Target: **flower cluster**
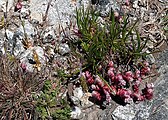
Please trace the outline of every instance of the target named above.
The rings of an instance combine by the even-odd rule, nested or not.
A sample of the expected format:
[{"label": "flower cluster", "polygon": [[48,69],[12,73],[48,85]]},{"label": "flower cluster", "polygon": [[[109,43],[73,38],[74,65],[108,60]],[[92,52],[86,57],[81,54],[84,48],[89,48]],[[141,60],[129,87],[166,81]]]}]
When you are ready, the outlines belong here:
[{"label": "flower cluster", "polygon": [[101,101],[106,100],[108,104],[114,97],[120,98],[124,104],[130,103],[132,101],[136,103],[137,103],[146,99],[147,100],[151,100],[153,96],[153,87],[154,87],[152,83],[146,83],[146,85],[144,89],[140,90],[140,86],[142,83],[143,78],[144,80],[144,76],[148,75],[150,72],[150,67],[148,62],[144,61],[143,64],[139,65],[139,69],[137,69],[130,71],[118,72],[114,65],[113,61],[109,61],[107,68],[107,71],[105,79],[97,75],[94,76],[88,71],[83,72],[83,76],[86,80],[90,90],[91,90],[92,94],[92,97],[99,101]]}]

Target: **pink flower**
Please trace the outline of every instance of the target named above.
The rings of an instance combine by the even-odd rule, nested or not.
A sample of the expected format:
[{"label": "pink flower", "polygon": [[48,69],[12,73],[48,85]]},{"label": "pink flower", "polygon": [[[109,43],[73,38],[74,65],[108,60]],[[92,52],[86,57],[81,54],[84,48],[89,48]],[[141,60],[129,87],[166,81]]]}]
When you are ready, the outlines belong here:
[{"label": "pink flower", "polygon": [[150,88],[153,89],[154,88],[154,84],[152,83],[148,83],[147,85],[146,83],[146,88]]},{"label": "pink flower", "polygon": [[143,76],[150,73],[150,68],[149,67],[145,67],[141,69],[141,75],[143,75]]},{"label": "pink flower", "polygon": [[138,85],[134,84],[136,85],[132,85],[132,88],[135,93],[138,93],[139,92],[139,88]]},{"label": "pink flower", "polygon": [[21,2],[17,2],[17,3],[14,10],[16,13],[16,11],[20,11],[22,7],[22,3]]},{"label": "pink flower", "polygon": [[102,65],[99,65],[98,68],[99,71],[102,71]]},{"label": "pink flower", "polygon": [[116,18],[119,16],[119,13],[116,11],[115,10],[114,15]]},{"label": "pink flower", "polygon": [[133,77],[133,75],[132,71],[128,71],[124,74],[127,76]]},{"label": "pink flower", "polygon": [[20,64],[22,65],[20,65],[23,71],[26,71],[26,66],[27,68],[26,64],[22,63]]},{"label": "pink flower", "polygon": [[97,86],[103,87],[104,85],[104,83],[101,78],[97,75],[96,74],[95,80],[95,84],[99,85]]},{"label": "pink flower", "polygon": [[113,61],[109,61],[108,66],[109,67],[114,67],[114,65]]},{"label": "pink flower", "polygon": [[152,84],[146,84],[146,86],[142,91],[142,92],[144,96],[147,100],[151,100],[153,97],[153,89],[154,85],[151,83]]},{"label": "pink flower", "polygon": [[118,74],[115,76],[115,80],[118,81],[123,80],[122,74],[118,73],[120,74]]},{"label": "pink flower", "polygon": [[126,75],[123,75],[124,80],[128,81],[126,82],[133,81],[133,73],[130,71],[128,71],[124,74]]},{"label": "pink flower", "polygon": [[88,80],[91,76],[90,72],[89,71],[85,71],[86,80],[87,78]]},{"label": "pink flower", "polygon": [[109,93],[106,89],[103,89],[104,93],[106,97],[106,101],[109,103],[111,101],[111,97]]},{"label": "pink flower", "polygon": [[131,96],[134,102],[136,103],[138,101],[142,101],[146,98],[144,96],[139,93],[132,93]]},{"label": "pink flower", "polygon": [[84,77],[82,78],[86,79],[86,75],[85,72],[82,72],[81,77]]},{"label": "pink flower", "polygon": [[133,85],[140,86],[141,81],[139,80],[135,80],[137,81],[134,81]]},{"label": "pink flower", "polygon": [[87,79],[87,83],[91,85],[92,84],[94,83],[94,79],[91,77]]},{"label": "pink flower", "polygon": [[127,6],[131,5],[130,4],[129,0],[125,0],[125,5]]},{"label": "pink flower", "polygon": [[107,73],[110,78],[115,76],[114,71],[114,69],[113,68],[109,68]]},{"label": "pink flower", "polygon": [[112,86],[110,86],[112,91],[110,91],[116,94],[117,92],[116,87]]},{"label": "pink flower", "polygon": [[119,89],[117,93],[118,96],[123,99],[123,100],[126,104],[131,98],[131,96],[129,96],[133,93],[129,90],[125,89]]},{"label": "pink flower", "polygon": [[134,78],[137,79],[140,77],[140,71],[138,69],[135,71]]},{"label": "pink flower", "polygon": [[74,34],[80,38],[82,38],[82,34],[80,30],[76,28],[73,29]]},{"label": "pink flower", "polygon": [[132,82],[133,81],[133,77],[129,76],[123,75],[124,80],[128,81],[127,82],[131,81]]},{"label": "pink flower", "polygon": [[143,64],[146,68],[147,67],[149,66],[149,63],[146,61],[144,61]]},{"label": "pink flower", "polygon": [[92,90],[96,91],[100,91],[101,90],[99,86],[97,85],[92,84],[91,86]]},{"label": "pink flower", "polygon": [[101,97],[100,93],[96,91],[92,91],[92,97],[93,97],[100,101],[102,97]]},{"label": "pink flower", "polygon": [[106,85],[104,85],[103,88],[105,90],[109,92],[110,92],[110,88]]},{"label": "pink flower", "polygon": [[118,85],[122,86],[126,86],[126,81],[122,79],[123,80],[119,80],[119,84]]}]

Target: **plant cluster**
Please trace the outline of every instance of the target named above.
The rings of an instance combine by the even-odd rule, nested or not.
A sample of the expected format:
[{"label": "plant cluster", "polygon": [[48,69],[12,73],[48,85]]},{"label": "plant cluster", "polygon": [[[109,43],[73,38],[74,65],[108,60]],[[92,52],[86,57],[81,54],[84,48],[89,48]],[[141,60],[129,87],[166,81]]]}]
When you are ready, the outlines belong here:
[{"label": "plant cluster", "polygon": [[[77,9],[76,21],[77,19],[77,28],[74,29],[74,34],[79,37],[77,41],[71,41],[71,47],[76,48],[76,51],[78,51],[78,54],[81,54],[80,59],[82,59],[82,64],[85,69],[82,78],[83,80],[84,78],[92,95],[98,102],[102,102],[106,101],[108,104],[112,99],[119,101],[122,105],[129,103],[133,101],[137,103],[144,100],[150,100],[153,95],[153,85],[146,82],[146,87],[140,91],[140,87],[142,87],[144,82],[142,82],[144,76],[148,76],[150,73],[150,67],[148,62],[140,62],[145,60],[147,55],[152,53],[146,53],[144,49],[148,40],[142,40],[138,32],[135,27],[138,21],[132,24],[128,21],[128,17],[120,16],[118,12],[111,11],[109,15],[105,18],[100,17],[99,13],[91,7],[91,8],[84,10],[84,8]],[[106,64],[109,60],[108,65]],[[80,83],[83,84],[83,81]],[[85,71],[86,69],[89,71]]]},{"label": "plant cluster", "polygon": [[[9,119],[7,120],[16,119],[20,120],[22,119],[26,120],[31,119],[49,119],[51,118],[56,119],[67,120],[71,117],[70,116],[71,109],[66,100],[62,99],[62,97],[57,95],[60,94],[60,90],[59,83],[57,83],[51,80],[46,80],[47,73],[45,70],[47,69],[41,69],[41,71],[35,72],[34,73],[26,71],[26,66],[13,56],[6,54],[5,55],[1,55],[0,60],[0,70],[1,68],[0,75],[0,118],[3,120]],[[62,78],[62,75],[59,76]]]},{"label": "plant cluster", "polygon": [[38,91],[43,80],[43,75],[39,73],[37,74],[27,72],[21,68],[23,67],[20,66],[20,62],[14,57],[7,54],[3,55],[1,55],[0,60],[0,106],[0,118],[3,120],[9,119],[7,120],[16,119],[32,119],[34,115],[35,101],[34,101],[32,96],[32,92],[38,92]]},{"label": "plant cluster", "polygon": [[71,109],[67,102],[66,100],[65,102],[65,100],[58,97],[59,91],[60,88],[57,85],[56,87],[56,83],[51,83],[51,80],[46,80],[42,90],[40,94],[34,96],[37,103],[36,106],[36,110],[39,115],[39,118],[43,119],[43,120],[52,118],[53,119],[63,120],[67,120],[71,117],[70,116]]},{"label": "plant cluster", "polygon": [[147,54],[144,50],[145,47],[148,40],[142,41],[139,34],[135,28],[136,24],[138,21],[131,25],[127,17],[120,16],[118,12],[113,12],[111,9],[111,12],[107,18],[104,18],[100,17],[99,12],[95,11],[92,7],[86,10],[83,9],[85,8],[80,8],[82,9],[77,10],[77,17],[76,15],[77,23],[77,27],[79,27],[74,30],[74,32],[79,38],[78,42],[74,41],[70,41],[71,43],[69,44],[74,44],[75,46],[74,47],[78,46],[79,51],[85,56],[82,59],[88,63],[86,63],[89,67],[92,66],[94,70],[98,64],[110,58],[118,62],[117,64],[127,65],[131,65],[137,61],[138,60],[145,57]]},{"label": "plant cluster", "polygon": [[[82,74],[84,79],[86,80],[89,87],[90,92],[92,93],[92,97],[96,99],[98,102],[102,102],[106,101],[106,103],[110,103],[112,99],[119,103],[124,105],[133,101],[133,102],[138,103],[139,101],[150,100],[152,99],[153,95],[153,84],[149,83],[146,83],[145,88],[144,88],[140,90],[140,89],[143,85],[142,84],[144,81],[145,75],[146,77],[149,73],[150,75],[150,67],[148,63],[149,62],[144,61],[143,64],[138,66],[138,68],[133,69],[135,70],[125,71],[118,71],[118,69],[117,69],[112,61],[109,61],[108,66],[104,69],[106,69],[106,72],[103,78],[102,75],[98,74],[97,75],[93,75],[88,71],[83,72]],[[102,70],[101,68],[100,71]]]}]

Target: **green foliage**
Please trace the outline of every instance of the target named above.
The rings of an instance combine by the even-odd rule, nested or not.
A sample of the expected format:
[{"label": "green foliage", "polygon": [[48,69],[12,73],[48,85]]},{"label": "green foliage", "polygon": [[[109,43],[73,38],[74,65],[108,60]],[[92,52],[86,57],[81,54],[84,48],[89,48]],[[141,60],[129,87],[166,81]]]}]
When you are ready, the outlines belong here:
[{"label": "green foliage", "polygon": [[61,103],[62,106],[61,107],[63,108],[54,110],[54,112],[52,114],[52,118],[55,120],[69,120],[70,119],[70,115],[71,109],[70,107],[65,100],[62,100]]},{"label": "green foliage", "polygon": [[146,56],[147,55],[143,50],[146,46],[146,44],[148,40],[144,41],[142,41],[140,36],[135,27],[138,21],[131,25],[128,20],[128,17],[123,17],[123,21],[121,22],[117,21],[112,10],[109,16],[106,21],[102,22],[98,22],[99,13],[97,12],[92,8],[91,8],[84,10],[84,8],[80,8],[79,10],[76,10],[77,16],[76,15],[78,29],[82,37],[80,37],[78,43],[77,41],[78,47],[79,45],[82,50],[82,55],[83,53],[84,57],[83,59],[87,61],[87,66],[92,66],[94,71],[95,69],[99,63],[101,63],[107,59],[111,59],[110,56],[114,56],[113,57],[119,65],[130,65],[137,61],[137,60],[142,58]]},{"label": "green foliage", "polygon": [[[70,118],[70,109],[67,103],[63,102],[61,104],[61,108],[58,109],[57,105],[60,104],[58,98],[57,100],[57,95],[59,91],[58,88],[54,88],[53,89],[52,84],[50,80],[46,80],[42,90],[39,96],[36,96],[36,100],[37,102],[36,106],[36,110],[38,113],[40,118],[44,120],[49,118],[51,117],[58,118],[60,120],[66,120],[63,118],[67,118],[67,120],[69,116]],[[61,101],[63,101],[62,99]],[[65,106],[66,104],[66,108]]]}]

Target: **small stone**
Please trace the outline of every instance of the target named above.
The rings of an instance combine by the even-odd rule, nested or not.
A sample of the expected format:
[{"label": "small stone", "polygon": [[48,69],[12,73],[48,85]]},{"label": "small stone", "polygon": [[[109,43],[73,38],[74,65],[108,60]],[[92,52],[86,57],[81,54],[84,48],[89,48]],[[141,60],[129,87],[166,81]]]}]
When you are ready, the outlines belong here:
[{"label": "small stone", "polygon": [[65,44],[61,44],[59,47],[59,53],[62,55],[68,54],[70,52],[70,48],[69,48],[68,44],[64,43]]},{"label": "small stone", "polygon": [[43,18],[41,13],[37,12],[33,12],[30,14],[31,20],[35,20],[39,22],[40,23],[44,22],[43,21]]},{"label": "small stone", "polygon": [[82,87],[77,87],[79,88],[75,88],[73,91],[74,96],[80,99],[81,99],[84,93],[83,92]]},{"label": "small stone", "polygon": [[79,106],[80,105],[80,101],[78,97],[72,96],[70,97],[72,102],[73,102],[74,105]]},{"label": "small stone", "polygon": [[134,9],[138,9],[139,8],[138,3],[138,1],[134,1],[133,3],[133,7]]},{"label": "small stone", "polygon": [[74,119],[81,119],[82,117],[82,113],[80,108],[76,106],[71,110],[73,111],[69,114],[71,114],[71,118]]}]

